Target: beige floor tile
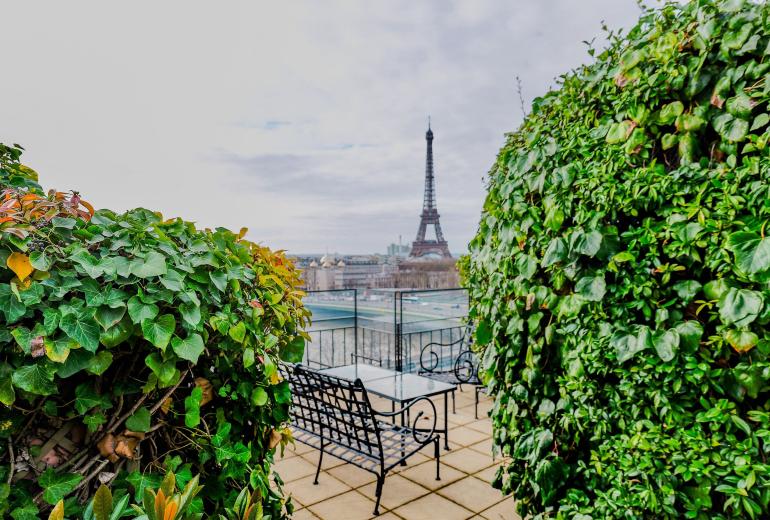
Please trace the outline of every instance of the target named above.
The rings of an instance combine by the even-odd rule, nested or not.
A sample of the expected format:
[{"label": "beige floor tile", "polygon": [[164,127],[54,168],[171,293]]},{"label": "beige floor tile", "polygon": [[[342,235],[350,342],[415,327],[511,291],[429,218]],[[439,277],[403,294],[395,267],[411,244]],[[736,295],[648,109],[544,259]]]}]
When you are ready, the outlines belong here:
[{"label": "beige floor tile", "polygon": [[310,452],[316,449],[300,442],[294,442],[293,446],[292,444],[288,445],[285,450],[287,452],[291,451],[295,454],[301,454]]},{"label": "beige floor tile", "polygon": [[430,461],[408,469],[400,473],[402,476],[420,484],[424,487],[434,490],[445,486],[464,477],[465,474],[451,467],[441,464],[440,471],[441,481],[436,481],[435,476],[436,471],[435,462]]},{"label": "beige floor tile", "polygon": [[336,520],[344,518],[346,520],[362,520],[372,518],[375,503],[354,490],[349,492],[339,495],[313,505],[308,508],[317,516],[323,520]]},{"label": "beige floor tile", "polygon": [[465,426],[461,426],[450,430],[449,438],[451,442],[453,442],[463,446],[470,446],[489,438],[488,435]]},{"label": "beige floor tile", "polygon": [[437,491],[439,494],[468,509],[475,513],[479,513],[488,508],[500,502],[505,498],[500,491],[493,488],[487,483],[480,480],[474,477],[467,477]]},{"label": "beige floor tile", "polygon": [[375,481],[376,477],[373,473],[364,470],[352,464],[344,464],[328,470],[327,472],[344,483],[353,488],[357,488],[371,482]]},{"label": "beige floor tile", "polygon": [[[393,509],[409,501],[429,493],[429,491],[418,484],[401,476],[396,474],[387,476],[384,482],[382,493],[381,504],[388,509]],[[359,489],[360,492],[375,501],[376,483],[371,483]]]},{"label": "beige floor tile", "polygon": [[376,516],[377,520],[402,520],[401,517],[400,517],[395,514],[391,512],[387,512],[387,513],[381,515],[377,517]]},{"label": "beige floor tile", "polygon": [[307,509],[300,509],[302,510],[295,511],[292,516],[291,515],[292,520],[318,520],[318,517],[311,512]]},{"label": "beige floor tile", "polygon": [[467,427],[484,433],[487,437],[491,437],[492,433],[492,424],[490,419],[482,419],[472,423],[466,424]]},{"label": "beige floor tile", "polygon": [[515,503],[512,497],[508,497],[503,501],[488,509],[482,512],[481,516],[485,519],[490,520],[521,520],[521,518],[515,511]]},{"label": "beige floor tile", "polygon": [[472,512],[460,506],[437,494],[429,494],[424,497],[410,502],[396,509],[395,513],[405,519],[414,520],[465,520],[472,516]]},{"label": "beige floor tile", "polygon": [[474,476],[480,479],[485,482],[490,483],[494,480],[496,473],[500,465],[499,463],[489,467],[475,474]]},{"label": "beige floor tile", "polygon": [[317,468],[298,455],[290,458],[280,460],[273,466],[273,470],[279,474],[282,480],[286,483],[290,482],[309,475],[314,475]]},{"label": "beige floor tile", "polygon": [[[486,454],[493,455],[493,443],[491,438],[488,436],[481,441],[475,444],[469,446],[470,448],[475,450],[481,453]],[[500,455],[497,455],[498,460],[500,457]]]},{"label": "beige floor tile", "polygon": [[476,421],[476,419],[474,418],[472,406],[470,409],[470,413],[468,413],[468,408],[457,408],[457,413],[449,415],[448,420],[450,424],[457,425],[464,425]]},{"label": "beige floor tile", "polygon": [[441,457],[442,462],[468,474],[476,473],[494,464],[491,455],[485,455],[465,447],[464,449],[453,451]]},{"label": "beige floor tile", "polygon": [[[342,460],[327,453],[325,453],[323,457],[322,467],[322,471],[330,469],[346,463],[346,462]],[[320,450],[313,450],[313,451],[302,454],[301,457],[311,464],[315,467],[317,467]]]},{"label": "beige floor tile", "polygon": [[308,506],[329,498],[349,491],[351,488],[327,473],[323,472],[320,476],[318,485],[313,484],[313,475],[308,476],[292,482],[286,485],[285,489],[295,497],[302,504]]}]

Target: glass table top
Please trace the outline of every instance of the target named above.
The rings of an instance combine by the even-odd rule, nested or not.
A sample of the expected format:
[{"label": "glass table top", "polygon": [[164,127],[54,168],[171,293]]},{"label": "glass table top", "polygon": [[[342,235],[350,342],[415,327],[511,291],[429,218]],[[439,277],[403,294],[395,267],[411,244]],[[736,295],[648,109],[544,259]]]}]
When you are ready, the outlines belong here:
[{"label": "glass table top", "polygon": [[426,397],[445,393],[455,389],[457,385],[438,381],[425,377],[409,373],[404,373],[365,364],[354,364],[321,370],[320,372],[326,374],[349,380],[361,379],[367,391],[394,401],[401,402],[410,401],[419,397]]},{"label": "glass table top", "polygon": [[351,381],[355,381],[355,379],[359,379],[363,382],[386,377],[390,377],[394,374],[393,370],[383,368],[371,365],[363,364],[353,364],[320,370],[318,372]]}]

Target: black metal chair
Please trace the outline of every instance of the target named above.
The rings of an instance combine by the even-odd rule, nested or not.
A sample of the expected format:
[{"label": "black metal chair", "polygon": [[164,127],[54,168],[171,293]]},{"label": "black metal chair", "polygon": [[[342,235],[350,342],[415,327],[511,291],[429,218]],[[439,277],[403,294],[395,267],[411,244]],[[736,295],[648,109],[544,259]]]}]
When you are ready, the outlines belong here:
[{"label": "black metal chair", "polygon": [[[440,480],[440,459],[439,436],[436,432],[436,410],[431,400],[425,397],[416,399],[400,409],[390,412],[380,412],[373,408],[360,378],[353,382],[327,375],[300,365],[284,366],[282,371],[287,377],[292,390],[292,404],[290,412],[295,440],[320,450],[319,458],[314,484],[318,484],[318,479],[324,454],[327,453],[377,475],[375,515],[379,515],[379,507],[385,476],[392,469],[429,444],[433,442],[436,461],[436,480]],[[418,403],[426,403],[432,411],[433,422],[430,428],[418,428],[417,423],[426,412],[417,413],[411,425],[397,424],[378,419],[409,416],[409,410]]]},{"label": "black metal chair", "polygon": [[[421,350],[419,375],[444,382],[456,384],[462,389],[463,384],[481,385],[478,375],[478,360],[471,348],[473,333],[472,325],[468,325],[460,338],[450,342],[432,342],[425,345]],[[455,397],[453,392],[452,397],[452,412],[455,413]],[[476,396],[476,408],[478,405],[478,390]],[[458,355],[453,355],[456,350]]]}]

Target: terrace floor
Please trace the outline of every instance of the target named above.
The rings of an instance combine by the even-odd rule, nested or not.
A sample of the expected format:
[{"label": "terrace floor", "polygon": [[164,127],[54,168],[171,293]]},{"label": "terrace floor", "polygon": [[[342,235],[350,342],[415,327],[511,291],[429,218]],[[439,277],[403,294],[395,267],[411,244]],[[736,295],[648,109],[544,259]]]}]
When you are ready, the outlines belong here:
[{"label": "terrace floor", "polygon": [[[474,419],[474,387],[465,385],[463,392],[456,391],[456,413],[451,413],[451,400],[449,407],[449,451],[443,450],[443,439],[441,458],[441,481],[436,481],[432,445],[408,459],[406,466],[396,468],[389,473],[384,484],[379,519],[432,520],[463,520],[467,519],[506,520],[518,519],[512,498],[503,496],[489,484],[493,478],[500,459],[492,460],[491,421],[486,415],[492,401],[482,393],[479,408],[479,420]],[[286,484],[285,490],[292,495],[296,508],[293,519],[352,520],[373,518],[375,491],[375,477],[370,473],[330,456],[324,458],[318,485],[312,485],[318,458],[318,451],[297,442],[296,447],[288,449],[274,467]],[[375,409],[390,411],[390,402],[374,401]],[[441,410],[437,418],[439,426],[443,426],[443,402],[439,399],[435,406]]]}]

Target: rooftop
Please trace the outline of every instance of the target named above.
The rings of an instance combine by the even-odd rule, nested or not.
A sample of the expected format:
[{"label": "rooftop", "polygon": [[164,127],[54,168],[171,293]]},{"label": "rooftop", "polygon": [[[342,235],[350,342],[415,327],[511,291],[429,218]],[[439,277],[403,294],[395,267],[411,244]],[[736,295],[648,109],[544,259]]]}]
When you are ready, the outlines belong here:
[{"label": "rooftop", "polygon": [[[490,485],[501,459],[492,457],[491,422],[487,415],[492,400],[481,393],[478,420],[474,416],[474,391],[472,385],[464,385],[462,391],[456,392],[456,413],[449,412],[449,451],[441,450],[441,481],[436,481],[432,447],[425,448],[425,452],[411,457],[405,466],[394,469],[385,479],[380,516],[373,517],[375,489],[375,475],[330,456],[324,458],[318,486],[313,484],[319,451],[299,443],[293,448],[287,448],[283,457],[275,464],[275,469],[286,484],[285,490],[292,495],[296,509],[293,519],[352,520],[375,518],[386,520],[398,519],[411,520],[463,520],[467,519],[506,520],[519,519],[515,512],[513,498],[504,496]],[[390,408],[390,402],[373,398],[373,404],[377,409],[386,410]],[[437,420],[443,422],[443,411],[439,411]]]}]

